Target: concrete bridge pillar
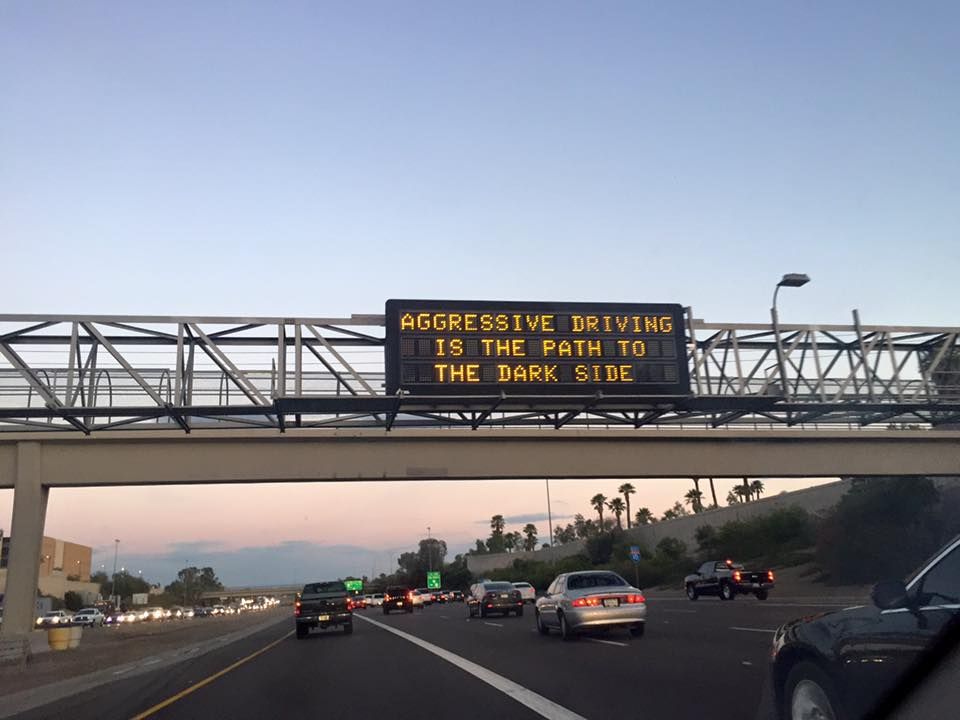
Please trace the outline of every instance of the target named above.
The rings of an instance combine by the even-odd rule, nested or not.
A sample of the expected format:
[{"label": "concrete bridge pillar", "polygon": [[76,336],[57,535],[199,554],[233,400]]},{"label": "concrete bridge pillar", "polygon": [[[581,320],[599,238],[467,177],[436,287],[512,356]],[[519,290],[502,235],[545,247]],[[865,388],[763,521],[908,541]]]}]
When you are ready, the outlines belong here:
[{"label": "concrete bridge pillar", "polygon": [[34,441],[21,441],[16,444],[14,471],[14,499],[7,578],[4,600],[3,621],[0,631],[0,662],[16,663],[25,661],[29,657],[30,637],[35,621],[35,605],[46,508],[50,490],[43,483],[42,445]]}]

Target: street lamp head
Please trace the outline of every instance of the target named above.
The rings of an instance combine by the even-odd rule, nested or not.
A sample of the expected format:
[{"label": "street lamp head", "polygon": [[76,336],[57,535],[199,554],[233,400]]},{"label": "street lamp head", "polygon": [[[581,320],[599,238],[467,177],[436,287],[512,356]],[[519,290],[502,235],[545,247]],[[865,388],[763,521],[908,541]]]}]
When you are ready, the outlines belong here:
[{"label": "street lamp head", "polygon": [[810,278],[808,275],[801,273],[786,273],[782,278],[778,284],[778,287],[800,287],[810,282]]}]

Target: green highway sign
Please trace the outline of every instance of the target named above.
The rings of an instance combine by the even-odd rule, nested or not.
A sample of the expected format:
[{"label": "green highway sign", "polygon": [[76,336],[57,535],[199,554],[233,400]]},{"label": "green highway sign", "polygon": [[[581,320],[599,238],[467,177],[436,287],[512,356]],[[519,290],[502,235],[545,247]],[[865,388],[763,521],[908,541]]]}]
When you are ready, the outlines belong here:
[{"label": "green highway sign", "polygon": [[441,572],[427,572],[427,589],[441,589]]},{"label": "green highway sign", "polygon": [[345,580],[344,583],[346,587],[347,591],[353,592],[354,591],[358,592],[362,592],[363,588],[363,584],[362,580]]}]

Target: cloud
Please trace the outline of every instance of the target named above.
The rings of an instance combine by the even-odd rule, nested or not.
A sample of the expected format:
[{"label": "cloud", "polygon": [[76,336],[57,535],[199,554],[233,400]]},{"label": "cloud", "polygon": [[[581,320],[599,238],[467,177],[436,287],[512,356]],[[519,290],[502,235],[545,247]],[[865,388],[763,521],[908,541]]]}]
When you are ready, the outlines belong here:
[{"label": "cloud", "polygon": [[210,541],[203,540],[197,541],[176,542],[168,544],[167,556],[171,558],[180,558],[189,559],[190,555],[204,554],[224,548],[224,543],[217,541]]},{"label": "cloud", "polygon": [[[528,513],[523,514],[504,516],[504,520],[506,524],[521,524],[541,522],[548,522],[548,517],[547,513]],[[554,521],[561,519],[573,518],[572,514],[553,514],[552,517]],[[491,519],[487,519],[474,521],[475,524],[489,525]]]}]

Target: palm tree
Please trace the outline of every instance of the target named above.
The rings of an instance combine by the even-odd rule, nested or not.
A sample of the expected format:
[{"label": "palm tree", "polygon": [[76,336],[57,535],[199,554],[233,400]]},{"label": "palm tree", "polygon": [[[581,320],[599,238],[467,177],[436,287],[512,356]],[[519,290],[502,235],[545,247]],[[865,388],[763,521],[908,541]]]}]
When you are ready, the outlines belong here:
[{"label": "palm tree", "polygon": [[732,490],[739,497],[739,502],[744,503],[749,503],[751,496],[751,492],[749,486],[739,485]]},{"label": "palm tree", "polygon": [[742,490],[742,486],[738,486],[729,491],[726,500],[728,506],[738,504],[742,502],[741,494]]},{"label": "palm tree", "polygon": [[506,552],[512,552],[515,548],[515,542],[514,537],[512,532],[510,533],[506,533],[503,538],[503,547]]},{"label": "palm tree", "polygon": [[626,507],[627,524],[628,530],[631,526],[630,495],[636,493],[635,487],[629,483],[624,483],[618,488],[618,492],[624,496]]},{"label": "palm tree", "polygon": [[702,509],[702,498],[703,494],[699,489],[695,488],[687,491],[687,492],[684,496],[684,500],[686,504],[691,505],[695,513],[699,513]]},{"label": "palm tree", "polygon": [[578,513],[574,517],[573,527],[577,538],[584,539],[588,537],[587,521],[582,514]]},{"label": "palm tree", "polygon": [[713,501],[713,507],[719,507],[717,499],[716,491],[714,485],[714,480],[711,476],[709,479],[710,488]]},{"label": "palm tree", "polygon": [[617,528],[622,531],[623,528],[621,520],[621,516],[626,510],[626,506],[623,499],[619,497],[615,497],[607,503],[607,507],[613,512],[616,518]]},{"label": "palm tree", "polygon": [[603,511],[607,498],[602,493],[597,493],[590,501],[594,509],[598,512],[599,518],[599,525],[602,531],[603,523]]},{"label": "palm tree", "polygon": [[744,477],[743,480],[743,487],[745,491],[744,494],[746,502],[752,501],[752,492],[748,478]]},{"label": "palm tree", "polygon": [[536,549],[537,537],[537,527],[531,523],[527,523],[523,529],[523,533],[525,537],[523,543],[524,550],[531,551]]},{"label": "palm tree", "polygon": [[764,483],[760,480],[755,480],[750,483],[751,490],[758,500],[764,491]]},{"label": "palm tree", "polygon": [[639,525],[646,525],[651,523],[653,519],[653,513],[649,508],[643,507],[638,510],[635,515],[635,522]]},{"label": "palm tree", "polygon": [[490,523],[491,530],[493,534],[498,534],[502,533],[505,527],[505,521],[503,515],[499,514],[492,516]]}]

